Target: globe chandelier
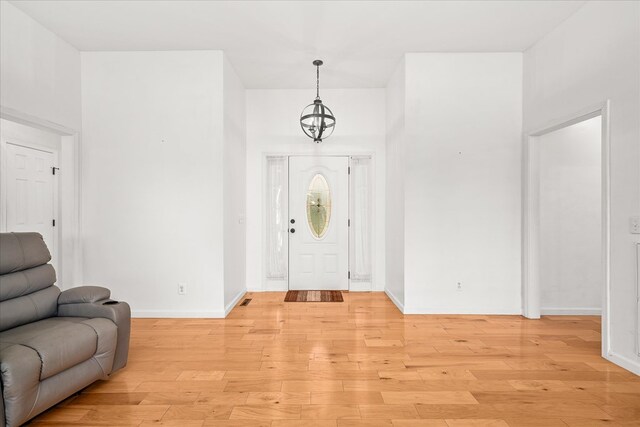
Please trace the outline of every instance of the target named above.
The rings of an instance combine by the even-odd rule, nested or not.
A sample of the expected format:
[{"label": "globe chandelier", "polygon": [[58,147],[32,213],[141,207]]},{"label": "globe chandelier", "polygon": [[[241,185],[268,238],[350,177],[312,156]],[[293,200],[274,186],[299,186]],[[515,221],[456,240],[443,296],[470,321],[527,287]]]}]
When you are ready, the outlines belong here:
[{"label": "globe chandelier", "polygon": [[328,138],[333,132],[336,120],[329,108],[323,104],[319,94],[319,67],[324,64],[322,60],[314,60],[313,64],[317,69],[317,95],[313,103],[305,107],[302,112],[300,119],[300,124],[303,131],[306,135],[314,140],[314,142],[319,143],[324,139]]}]

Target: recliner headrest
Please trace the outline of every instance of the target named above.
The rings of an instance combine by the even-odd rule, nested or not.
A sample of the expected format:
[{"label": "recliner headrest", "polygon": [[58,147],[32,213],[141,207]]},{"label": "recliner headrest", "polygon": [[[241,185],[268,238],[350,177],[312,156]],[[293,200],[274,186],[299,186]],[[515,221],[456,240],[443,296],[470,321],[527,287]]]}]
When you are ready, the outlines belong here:
[{"label": "recliner headrest", "polygon": [[24,270],[46,264],[51,260],[51,255],[45,243],[41,234],[34,232],[30,232],[16,233],[12,232],[10,233],[0,233],[0,275],[11,273]]}]

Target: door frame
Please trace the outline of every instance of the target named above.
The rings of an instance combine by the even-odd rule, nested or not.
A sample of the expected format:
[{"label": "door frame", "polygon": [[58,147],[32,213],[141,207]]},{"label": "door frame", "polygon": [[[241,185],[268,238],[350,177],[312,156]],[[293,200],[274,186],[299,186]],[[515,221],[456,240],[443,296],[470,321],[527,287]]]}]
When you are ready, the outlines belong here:
[{"label": "door frame", "polygon": [[[68,127],[21,111],[4,105],[0,105],[0,118],[17,123],[56,134],[60,136],[60,144],[57,163],[61,170],[55,187],[58,192],[57,203],[58,201],[55,238],[57,239],[57,286],[63,290],[83,283],[81,227],[81,148],[79,131]],[[4,227],[6,223],[5,219],[0,217],[0,227]],[[5,208],[0,206],[0,216],[5,216]],[[6,155],[2,154],[3,160]],[[50,148],[46,146],[45,151]]]},{"label": "door frame", "polygon": [[608,101],[588,107],[569,116],[552,122],[545,126],[527,133],[524,138],[523,163],[523,232],[522,255],[522,281],[523,285],[522,300],[523,316],[532,319],[540,319],[539,252],[540,248],[539,235],[539,184],[538,143],[539,137],[597,116],[601,116],[601,197],[602,245],[601,252],[603,288],[602,293],[602,356],[606,358],[610,355],[610,192],[610,102]]},{"label": "door frame", "polygon": [[[52,167],[59,168],[59,150],[54,148],[14,138],[2,138],[0,141],[0,147],[2,163],[0,167],[0,231],[6,232],[8,216],[7,211],[8,207],[7,196],[7,185],[8,163],[7,154],[9,145],[25,148],[52,154],[53,159],[53,163]],[[51,263],[58,272],[59,265],[59,234],[58,230],[59,226],[59,186],[58,173],[53,177],[53,204],[52,206],[54,219],[57,221],[52,234],[53,238],[52,258]]]},{"label": "door frame", "polygon": [[[288,165],[291,156],[319,157],[349,157],[349,167],[351,167],[351,158],[356,157],[367,157],[371,159],[371,203],[372,207],[371,218],[371,255],[372,263],[375,264],[376,257],[377,221],[375,205],[377,200],[375,179],[376,173],[376,156],[374,151],[350,152],[335,151],[328,153],[318,153],[262,152],[262,168],[261,175],[264,183],[266,171],[267,159],[271,157],[281,157],[286,158],[287,172],[286,186],[287,200],[287,216],[289,207],[288,192],[289,170]],[[287,247],[287,275],[286,280],[277,280],[267,278],[263,270],[262,277],[262,291],[285,291],[289,289],[289,264],[288,260],[289,244],[287,235],[286,243]],[[264,270],[266,256],[266,226],[265,222],[266,202],[266,187],[262,187],[262,212],[261,225],[262,246],[261,250],[262,266]],[[357,285],[353,280],[349,279],[348,291],[374,291],[377,278],[375,268],[371,267],[371,284],[365,287]],[[350,226],[348,241],[349,271],[352,271],[351,247],[353,246],[353,234]],[[349,201],[348,214],[351,219],[353,214],[351,183],[351,175],[349,175],[348,186]],[[276,284],[281,283],[286,286]]]}]

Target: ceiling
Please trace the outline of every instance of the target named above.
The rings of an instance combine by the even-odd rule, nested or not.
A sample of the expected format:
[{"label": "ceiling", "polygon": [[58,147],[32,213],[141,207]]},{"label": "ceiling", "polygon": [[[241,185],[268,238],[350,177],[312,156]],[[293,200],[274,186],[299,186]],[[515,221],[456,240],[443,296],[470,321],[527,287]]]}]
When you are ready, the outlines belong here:
[{"label": "ceiling", "polygon": [[13,0],[13,4],[77,48],[84,51],[129,50],[194,50],[223,49],[247,88],[315,88],[315,71],[310,62],[319,57],[326,62],[321,71],[321,88],[361,88],[384,87],[404,52],[462,52],[523,51],[549,32],[583,5],[584,1],[188,1],[113,1],[81,0],[63,1],[47,0],[33,1]]}]

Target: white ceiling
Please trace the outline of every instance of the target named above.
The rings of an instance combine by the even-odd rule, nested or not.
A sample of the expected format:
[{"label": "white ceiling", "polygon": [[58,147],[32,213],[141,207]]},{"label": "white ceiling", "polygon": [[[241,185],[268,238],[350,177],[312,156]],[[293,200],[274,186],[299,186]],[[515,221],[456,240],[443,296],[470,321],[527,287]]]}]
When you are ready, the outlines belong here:
[{"label": "white ceiling", "polygon": [[384,87],[404,52],[458,52],[523,51],[571,15],[586,2],[582,1],[153,1],[101,1],[91,0],[53,1],[14,0],[12,3],[80,50],[188,50],[223,49],[247,88],[315,88],[315,71],[311,63],[314,58],[322,58],[326,64],[321,70],[321,88]]}]

